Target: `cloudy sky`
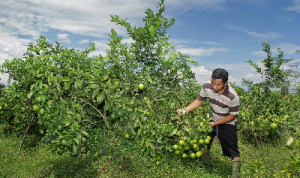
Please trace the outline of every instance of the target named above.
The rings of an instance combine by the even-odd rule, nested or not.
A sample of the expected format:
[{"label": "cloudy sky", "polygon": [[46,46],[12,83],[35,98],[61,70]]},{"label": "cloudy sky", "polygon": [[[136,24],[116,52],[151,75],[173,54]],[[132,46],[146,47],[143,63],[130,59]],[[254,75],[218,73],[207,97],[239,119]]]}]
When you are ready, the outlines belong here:
[{"label": "cloudy sky", "polygon": [[[241,79],[250,79],[256,82],[261,80],[253,68],[246,62],[250,59],[258,63],[267,57],[263,51],[262,42],[269,42],[273,55],[277,55],[277,46],[283,49],[285,58],[291,58],[295,61],[300,61],[300,55],[295,52],[300,49],[300,0],[184,0],[165,0],[165,11],[163,15],[168,19],[175,18],[175,23],[168,31],[172,45],[179,51],[188,55],[199,63],[199,67],[191,66],[200,84],[210,79],[211,71],[216,68],[220,67],[228,70],[230,77],[229,81],[241,85]],[[58,0],[47,1],[43,0],[10,0],[0,2],[1,9],[0,14],[0,66],[4,61],[4,59],[21,58],[30,42],[34,44],[41,34],[51,42],[59,41],[64,47],[80,49],[86,49],[90,42],[95,43],[96,47],[95,55],[100,54],[105,55],[105,51],[108,47],[108,38],[111,28],[115,29],[119,35],[124,35],[124,41],[128,40],[125,29],[110,22],[110,15],[117,15],[122,19],[126,18],[134,27],[143,25],[142,19],[145,15],[145,10],[149,8],[157,12],[157,0],[66,0],[62,1]],[[0,73],[1,83],[7,84],[8,75]]]}]

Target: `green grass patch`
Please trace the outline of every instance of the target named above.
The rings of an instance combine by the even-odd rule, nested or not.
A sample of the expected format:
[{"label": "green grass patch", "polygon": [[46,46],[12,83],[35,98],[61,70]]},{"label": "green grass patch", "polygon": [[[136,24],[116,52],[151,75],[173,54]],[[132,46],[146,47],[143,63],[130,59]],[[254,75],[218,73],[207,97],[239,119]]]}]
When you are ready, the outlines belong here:
[{"label": "green grass patch", "polygon": [[[124,140],[122,137],[112,136],[105,131],[99,130],[96,134],[97,139],[95,147],[86,154],[79,157],[72,157],[68,152],[60,156],[53,152],[48,151],[49,147],[43,143],[35,144],[39,137],[29,135],[25,142],[24,146],[20,154],[16,154],[22,138],[12,135],[4,135],[1,131],[0,138],[0,177],[81,177],[170,177],[200,177],[207,178],[230,177],[231,173],[231,161],[229,158],[222,156],[222,152],[220,144],[214,141],[211,151],[211,172],[205,173],[202,167],[199,159],[192,160],[190,159],[184,159],[172,153],[157,151],[156,156],[145,155],[140,153],[139,148],[133,144],[130,140]],[[289,156],[289,152],[283,147],[290,134],[286,133],[278,140],[276,144],[270,144],[254,145],[245,143],[239,141],[242,163],[242,172],[246,171],[247,167],[252,165],[254,159],[264,159],[266,162],[267,170],[270,175],[278,172],[285,166],[285,162],[284,158]]]}]

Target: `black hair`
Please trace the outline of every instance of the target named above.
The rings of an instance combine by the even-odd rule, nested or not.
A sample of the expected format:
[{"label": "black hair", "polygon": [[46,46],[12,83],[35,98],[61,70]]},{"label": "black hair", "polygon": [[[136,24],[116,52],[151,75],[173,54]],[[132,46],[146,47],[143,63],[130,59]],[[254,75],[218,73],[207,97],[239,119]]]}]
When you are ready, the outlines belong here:
[{"label": "black hair", "polygon": [[213,70],[212,74],[212,78],[215,79],[222,79],[222,82],[225,84],[228,80],[228,72],[225,70],[220,68],[216,68],[218,69]]}]

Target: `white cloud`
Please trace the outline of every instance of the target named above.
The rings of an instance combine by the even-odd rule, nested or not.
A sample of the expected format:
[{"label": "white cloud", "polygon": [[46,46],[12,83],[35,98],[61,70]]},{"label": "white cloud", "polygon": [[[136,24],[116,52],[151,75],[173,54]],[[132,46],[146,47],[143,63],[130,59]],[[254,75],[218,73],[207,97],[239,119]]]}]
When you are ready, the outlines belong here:
[{"label": "white cloud", "polygon": [[[0,66],[4,61],[4,59],[9,59],[9,60],[13,58],[22,58],[22,56],[26,51],[27,47],[32,41],[28,39],[19,38],[15,36],[10,36],[12,35],[6,32],[2,32],[4,33],[0,33]],[[0,30],[1,32],[1,28]]]},{"label": "white cloud", "polygon": [[260,57],[267,57],[267,53],[261,50],[262,51],[254,51],[253,54]]},{"label": "white cloud", "polygon": [[68,34],[58,34],[57,36],[59,41],[61,42],[70,43],[69,36]]},{"label": "white cloud", "polygon": [[186,54],[192,56],[209,56],[214,54],[212,53],[221,52],[227,52],[231,51],[225,48],[180,48],[176,50],[179,51],[183,54]]},{"label": "white cloud", "polygon": [[202,41],[201,43],[203,44],[215,46],[220,45],[220,44],[215,42],[209,41]]},{"label": "white cloud", "polygon": [[257,37],[261,39],[273,39],[283,36],[277,32],[273,32],[261,33],[257,32],[247,29],[240,27],[237,25],[226,25],[226,27],[232,30],[239,31],[247,34],[251,36]]},{"label": "white cloud", "polygon": [[7,80],[8,82],[9,77],[8,73],[4,73],[3,75],[0,71],[0,79],[1,77],[0,83],[5,85],[6,87],[8,85]]},{"label": "white cloud", "polygon": [[262,39],[274,39],[279,37],[283,35],[278,34],[278,32],[274,32],[262,33],[255,32],[249,31],[251,32],[247,32],[248,35],[261,38]]},{"label": "white cloud", "polygon": [[280,45],[278,45],[284,53],[285,54],[295,54],[297,50],[300,50],[300,46],[293,44],[288,43],[284,43]]},{"label": "white cloud", "polygon": [[[300,49],[300,46],[293,44],[288,43],[285,43],[278,45],[274,47],[270,47],[272,48],[270,49],[273,55],[273,56],[277,56],[278,55],[277,48],[277,47],[281,48],[281,51],[282,49],[284,55],[287,54],[289,55],[296,54],[296,51]],[[261,50],[262,51],[254,51],[253,54],[257,56],[264,57],[266,58],[267,57],[267,53]]]},{"label": "white cloud", "polygon": [[212,71],[217,68],[222,68],[228,71],[229,75],[228,81],[232,83],[236,82],[237,85],[243,88],[246,88],[242,86],[242,79],[250,80],[254,82],[255,83],[261,82],[263,80],[260,78],[260,74],[257,73],[253,67],[246,63],[239,63],[237,64],[222,64],[218,65],[214,64],[206,64],[205,66],[195,67],[191,67],[191,69],[195,74],[195,76],[198,82],[199,83],[203,84],[205,82],[210,80],[211,78]]},{"label": "white cloud", "polygon": [[292,11],[296,11],[296,12],[300,13],[300,1],[298,0],[292,0],[293,4],[293,5],[286,8],[285,9],[285,10]]},{"label": "white cloud", "polygon": [[82,40],[77,43],[81,44],[86,44],[90,41],[88,40]]},{"label": "white cloud", "polygon": [[206,70],[204,66],[199,66],[201,67],[191,67],[191,69],[195,74],[195,76],[198,82],[199,83],[203,84],[205,82],[209,80],[210,80],[211,76],[211,71],[208,71],[207,68]]},{"label": "white cloud", "polygon": [[123,38],[121,42],[124,44],[127,43],[127,46],[130,46],[132,42],[133,44],[135,41],[131,38],[124,38],[124,40]]},{"label": "white cloud", "polygon": [[[223,10],[226,8],[222,5],[228,0],[184,0],[186,1],[178,0],[166,0],[165,3],[167,6],[171,5],[177,13],[182,13],[194,8],[195,7],[197,7],[197,10],[205,10],[216,11]],[[177,8],[174,8],[175,7]],[[178,8],[179,7],[181,8]]]},{"label": "white cloud", "polygon": [[90,56],[95,56],[93,55],[98,56],[100,53],[102,56],[106,56],[106,49],[109,49],[109,45],[107,44],[108,42],[104,40],[100,41],[92,41],[93,44],[94,42],[96,50],[91,52],[89,55]]}]

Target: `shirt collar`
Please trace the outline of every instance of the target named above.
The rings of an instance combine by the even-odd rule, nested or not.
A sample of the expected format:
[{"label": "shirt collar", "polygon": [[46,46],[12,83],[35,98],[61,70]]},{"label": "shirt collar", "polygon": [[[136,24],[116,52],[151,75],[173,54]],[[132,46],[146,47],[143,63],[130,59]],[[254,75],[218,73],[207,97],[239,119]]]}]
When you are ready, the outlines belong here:
[{"label": "shirt collar", "polygon": [[225,87],[224,91],[220,94],[221,96],[221,94],[227,96],[229,92],[229,87],[228,82],[225,86]]}]

